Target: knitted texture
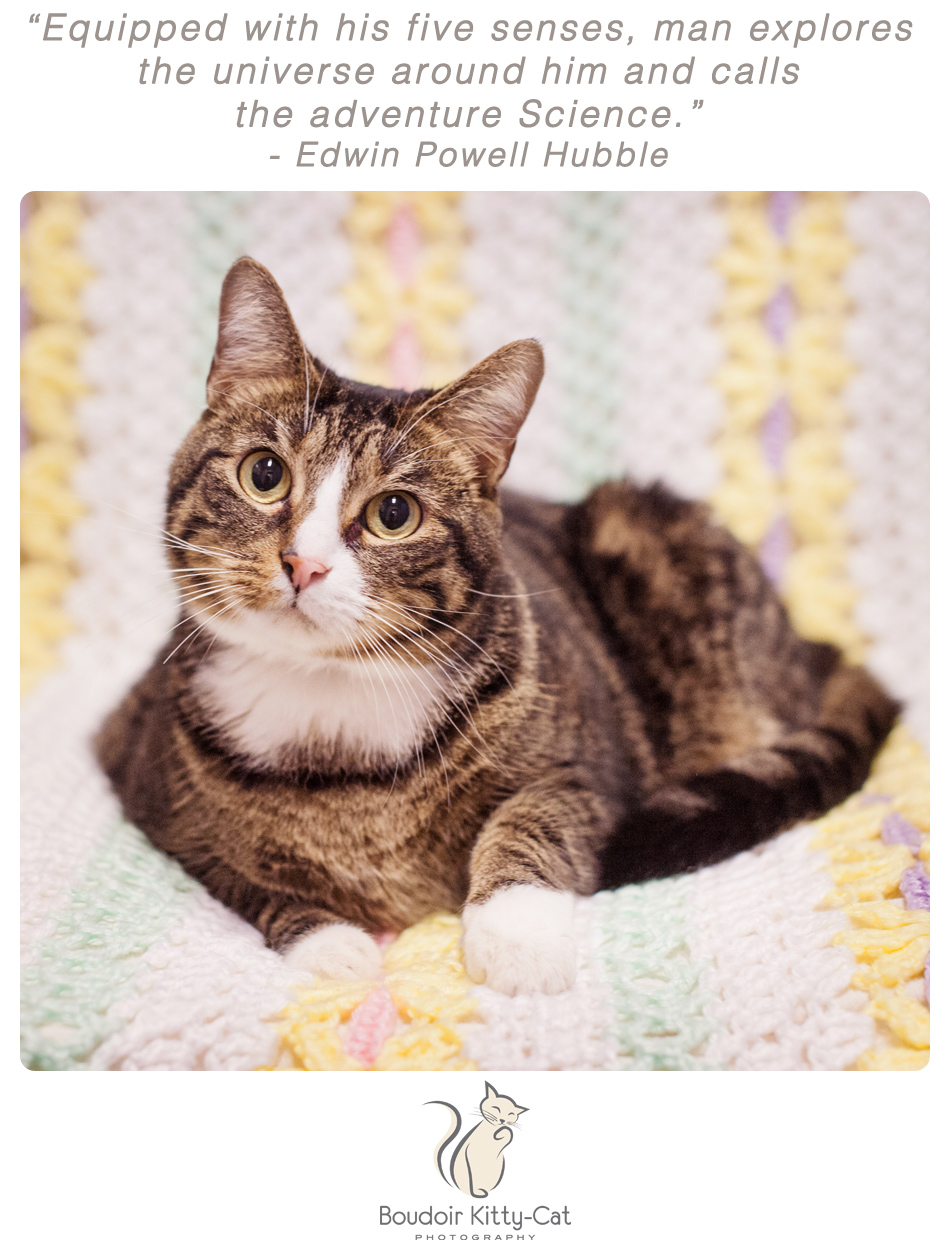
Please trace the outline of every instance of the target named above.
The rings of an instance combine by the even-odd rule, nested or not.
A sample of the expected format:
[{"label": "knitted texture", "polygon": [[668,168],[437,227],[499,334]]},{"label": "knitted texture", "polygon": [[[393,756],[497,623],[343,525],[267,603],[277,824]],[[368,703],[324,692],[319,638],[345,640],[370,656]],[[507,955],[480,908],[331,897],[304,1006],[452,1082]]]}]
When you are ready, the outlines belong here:
[{"label": "knitted texture", "polygon": [[[461,1057],[462,1037],[459,1026],[472,1018],[477,1008],[464,972],[459,945],[461,929],[457,916],[434,915],[402,933],[384,954],[385,983],[380,987],[364,980],[345,984],[326,982],[301,986],[298,1000],[284,1011],[280,1032],[285,1050],[277,1066],[285,1070],[360,1070],[370,1066],[377,1070],[474,1070],[478,1064]],[[340,1026],[349,1018],[344,1034]]]},{"label": "knitted texture", "polygon": [[861,1054],[855,1065],[862,1070],[911,1070],[924,1066],[929,1058],[929,996],[925,990],[925,968],[929,953],[929,778],[926,758],[905,728],[897,728],[878,760],[864,790],[831,812],[818,826],[814,845],[828,852],[835,888],[825,896],[825,904],[843,907],[852,925],[838,934],[835,941],[851,950],[858,962],[851,988],[867,996],[866,1013],[877,1021],[876,1042]]},{"label": "knitted texture", "polygon": [[437,914],[386,944],[381,983],[317,984],[265,948],[261,938],[125,825],[89,750],[89,735],[157,650],[176,614],[160,543],[166,466],[202,403],[220,279],[237,253],[249,252],[272,267],[313,350],[331,364],[382,382],[439,384],[509,339],[540,336],[550,368],[517,449],[508,481],[535,493],[572,497],[606,476],[661,477],[685,494],[706,495],[782,584],[796,618],[857,653],[885,652],[895,689],[919,702],[925,685],[918,661],[901,659],[925,560],[917,511],[925,376],[922,282],[927,230],[919,199],[896,194],[743,194],[720,201],[706,194],[101,194],[57,204],[71,209],[54,248],[33,250],[28,294],[45,291],[63,265],[73,278],[69,371],[56,376],[60,413],[71,417],[72,486],[60,475],[53,497],[59,607],[76,631],[59,641],[60,668],[46,676],[25,705],[23,743],[24,1060],[36,1068],[359,1070],[827,1070],[919,1067],[926,1059],[929,841],[923,756],[904,730],[891,740],[865,790],[813,828],[800,828],[709,870],[578,900],[578,980],[566,994],[510,998],[469,982],[461,961],[459,919]]},{"label": "knitted texture", "polygon": [[857,594],[847,576],[847,524],[841,510],[853,484],[843,464],[842,439],[847,417],[841,392],[853,369],[840,350],[848,299],[840,277],[854,250],[843,229],[844,198],[841,194],[766,195],[749,193],[726,197],[731,239],[718,262],[729,283],[720,321],[730,355],[718,378],[728,400],[726,422],[717,446],[725,474],[711,501],[739,539],[758,550],[766,570],[783,591],[794,623],[803,635],[844,647],[853,659],[861,658],[865,639],[850,617]]},{"label": "knitted texture", "polygon": [[351,202],[348,194],[334,193],[261,193],[247,199],[244,211],[245,246],[248,253],[268,267],[279,282],[306,345],[327,364],[344,373],[352,371],[348,346],[356,322],[352,311],[341,290],[353,280],[353,259],[345,231],[345,220]]},{"label": "knitted texture", "polygon": [[74,518],[82,508],[70,489],[70,478],[81,453],[72,408],[87,389],[78,365],[84,334],[80,294],[91,273],[77,246],[84,215],[79,193],[34,193],[21,246],[21,282],[27,306],[28,325],[21,349],[21,393],[23,421],[28,445],[21,462],[21,676],[23,691],[29,691],[56,662],[55,646],[72,627],[62,608],[62,596],[74,573],[68,534]]},{"label": "knitted texture", "polygon": [[[548,362],[556,362],[562,350],[560,295],[564,290],[564,252],[560,246],[562,223],[559,194],[503,193],[468,193],[463,199],[463,213],[468,226],[469,242],[462,265],[464,280],[474,299],[460,324],[470,361],[477,361],[508,342],[532,336],[542,342]],[[510,487],[559,499],[567,494],[562,449],[560,382],[552,372],[545,373],[533,407],[521,431],[505,480]]]},{"label": "knitted texture", "polygon": [[690,1070],[698,1065],[697,1055],[712,1029],[703,1012],[703,993],[700,986],[701,966],[686,947],[686,882],[672,879],[631,886],[598,896],[596,912],[602,939],[599,961],[610,988],[619,1066],[640,1070]]},{"label": "knitted texture", "polygon": [[477,988],[482,1025],[472,1025],[464,1047],[484,1070],[518,1069],[603,1070],[842,1070],[873,1044],[874,1026],[861,995],[848,988],[855,970],[853,954],[835,938],[849,925],[844,913],[818,906],[831,887],[819,856],[808,848],[813,829],[800,827],[760,848],[695,874],[599,894],[580,903],[576,925],[582,943],[579,976],[573,989],[562,995],[509,998]]},{"label": "knitted texture", "polygon": [[191,289],[193,309],[193,323],[192,352],[194,357],[191,408],[196,415],[206,406],[204,383],[217,340],[218,308],[222,282],[231,263],[246,252],[247,228],[244,213],[248,196],[240,193],[205,192],[188,194],[191,259]]},{"label": "knitted texture", "polygon": [[762,318],[769,302],[778,295],[782,282],[783,247],[769,220],[763,194],[729,194],[724,200],[724,212],[729,234],[728,243],[715,262],[727,282],[718,325],[728,355],[714,379],[726,400],[722,428],[714,444],[722,469],[722,476],[710,499],[718,513],[737,538],[750,547],[759,548],[778,512],[778,477],[760,440],[760,429],[771,406],[777,401],[780,390],[780,349]]},{"label": "knitted texture", "polygon": [[813,828],[801,827],[727,862],[689,876],[687,943],[692,956],[705,962],[702,985],[711,995],[702,1008],[713,1028],[701,1054],[707,1065],[735,1070],[841,1070],[849,1067],[873,1039],[873,1023],[862,1011],[864,1000],[849,988],[854,971],[854,958],[836,937],[847,924],[843,915],[823,905],[830,878],[819,855],[808,849]]},{"label": "knitted texture", "polygon": [[604,478],[604,470],[617,466],[618,442],[615,423],[623,392],[621,370],[623,347],[620,335],[623,322],[623,270],[617,265],[625,236],[622,193],[564,193],[559,200],[563,223],[559,243],[562,259],[560,307],[562,315],[561,353],[548,368],[559,384],[560,426],[567,439],[561,451],[563,479],[571,499],[579,499]]},{"label": "knitted texture", "polygon": [[845,196],[833,193],[807,193],[791,217],[789,236],[790,283],[799,314],[788,334],[787,372],[789,400],[796,430],[789,443],[784,469],[789,519],[795,542],[782,585],[793,622],[804,636],[839,645],[852,660],[862,660],[867,641],[851,617],[857,594],[847,572],[848,524],[842,509],[854,485],[843,461],[843,436],[849,419],[842,390],[855,369],[843,352],[845,317],[849,304],[841,274],[856,250],[844,229]]},{"label": "knitted texture", "polygon": [[459,373],[463,364],[462,344],[454,326],[468,304],[468,294],[457,278],[465,229],[457,210],[457,193],[391,193],[356,193],[346,222],[354,257],[354,277],[344,290],[358,321],[349,342],[358,379],[407,389],[445,384]]},{"label": "knitted texture", "polygon": [[872,641],[865,661],[907,705],[905,718],[918,738],[927,741],[929,716],[928,569],[929,488],[928,468],[929,302],[929,207],[921,194],[861,193],[850,200],[845,212],[846,227],[859,250],[842,276],[854,309],[845,333],[845,344],[857,370],[844,391],[852,425],[844,440],[844,459],[855,485],[845,510],[853,535],[849,555],[850,577],[860,592],[854,611],[855,620]]},{"label": "knitted texture", "polygon": [[714,198],[706,194],[574,194],[470,193],[462,202],[471,237],[464,264],[464,278],[475,300],[461,323],[471,360],[477,360],[507,341],[528,337],[541,339],[549,366],[533,408],[521,432],[506,482],[514,487],[553,498],[578,497],[593,481],[626,473],[645,481],[660,478],[685,495],[707,495],[718,481],[718,462],[709,445],[719,421],[721,402],[709,379],[723,352],[710,322],[720,300],[721,281],[711,265],[725,232]]},{"label": "knitted texture", "polygon": [[136,973],[140,957],[180,913],[182,900],[188,896],[190,882],[182,871],[147,844],[135,829],[123,823],[112,829],[72,889],[71,906],[59,914],[52,932],[44,938],[35,960],[24,972],[24,1012],[28,1033],[24,1042],[24,1061],[30,1067],[61,1068],[71,1063],[86,1065],[93,1050],[121,1025],[110,1009],[116,998],[121,998]]},{"label": "knitted texture", "polygon": [[609,265],[623,276],[622,303],[623,319],[619,374],[623,384],[616,423],[619,471],[644,482],[660,478],[679,493],[691,497],[708,497],[720,479],[720,465],[711,445],[722,421],[723,403],[711,380],[723,357],[723,346],[711,323],[722,300],[723,281],[712,265],[725,237],[725,225],[714,196],[701,193],[635,194],[624,197],[625,226],[621,256]]}]

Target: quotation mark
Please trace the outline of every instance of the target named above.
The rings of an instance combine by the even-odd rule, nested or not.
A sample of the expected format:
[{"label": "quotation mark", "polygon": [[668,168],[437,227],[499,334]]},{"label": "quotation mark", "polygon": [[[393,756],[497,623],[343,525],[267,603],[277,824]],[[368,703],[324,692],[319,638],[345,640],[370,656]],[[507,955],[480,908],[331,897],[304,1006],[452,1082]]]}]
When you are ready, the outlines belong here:
[{"label": "quotation mark", "polygon": [[701,109],[704,103],[702,99],[693,99],[693,109]]},{"label": "quotation mark", "polygon": [[41,16],[40,12],[35,14],[31,14],[29,18],[29,23],[39,23]]}]

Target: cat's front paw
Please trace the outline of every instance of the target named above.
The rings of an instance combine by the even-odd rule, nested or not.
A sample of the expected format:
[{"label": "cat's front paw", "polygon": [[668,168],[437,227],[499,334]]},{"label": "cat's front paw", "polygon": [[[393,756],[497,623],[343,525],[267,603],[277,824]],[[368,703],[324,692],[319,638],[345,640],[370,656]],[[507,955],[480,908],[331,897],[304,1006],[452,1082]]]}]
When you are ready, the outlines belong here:
[{"label": "cat's front paw", "polygon": [[526,885],[515,885],[496,892],[485,903],[466,906],[462,915],[464,930],[463,947],[466,967],[473,980],[510,995],[539,992],[549,994],[561,993],[573,984],[576,973],[576,945],[573,928],[574,894]]},{"label": "cat's front paw", "polygon": [[334,924],[316,930],[296,940],[283,956],[292,967],[321,977],[340,980],[377,979],[382,975],[382,960],[380,950],[374,939],[360,928],[347,924]]}]

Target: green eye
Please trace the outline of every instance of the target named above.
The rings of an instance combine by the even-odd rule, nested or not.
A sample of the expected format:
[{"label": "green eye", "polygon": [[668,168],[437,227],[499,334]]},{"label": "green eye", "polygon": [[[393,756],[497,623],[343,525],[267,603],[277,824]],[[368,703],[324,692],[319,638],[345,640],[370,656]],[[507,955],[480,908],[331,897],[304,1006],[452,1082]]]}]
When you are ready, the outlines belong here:
[{"label": "green eye", "polygon": [[414,533],[421,522],[422,514],[420,506],[412,496],[404,492],[387,492],[375,497],[366,507],[364,513],[366,528],[377,537],[387,540],[402,539]]},{"label": "green eye", "polygon": [[238,474],[240,485],[249,498],[256,502],[265,504],[275,502],[286,497],[290,490],[291,480],[289,471],[285,463],[273,452],[262,450],[248,455],[242,462]]}]

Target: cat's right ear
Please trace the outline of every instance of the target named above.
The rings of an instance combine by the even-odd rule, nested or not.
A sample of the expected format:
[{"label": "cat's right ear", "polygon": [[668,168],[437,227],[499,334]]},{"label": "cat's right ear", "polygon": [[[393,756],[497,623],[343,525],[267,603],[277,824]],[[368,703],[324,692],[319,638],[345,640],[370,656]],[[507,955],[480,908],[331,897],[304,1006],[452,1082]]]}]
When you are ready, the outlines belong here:
[{"label": "cat's right ear", "polygon": [[286,378],[304,375],[306,351],[279,286],[265,267],[249,257],[243,257],[233,264],[224,280],[220,299],[218,339],[207,383],[208,406],[213,409],[224,405],[229,396],[241,397],[242,387],[264,378]]},{"label": "cat's right ear", "polygon": [[485,1081],[486,1094],[486,1098],[497,1098],[498,1096],[497,1092],[491,1085],[488,1081]]}]

